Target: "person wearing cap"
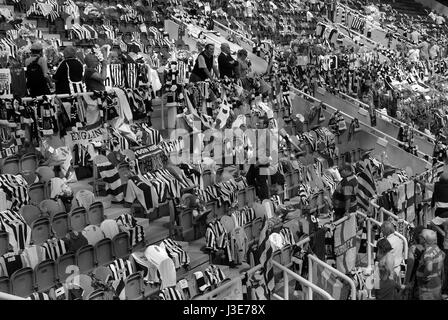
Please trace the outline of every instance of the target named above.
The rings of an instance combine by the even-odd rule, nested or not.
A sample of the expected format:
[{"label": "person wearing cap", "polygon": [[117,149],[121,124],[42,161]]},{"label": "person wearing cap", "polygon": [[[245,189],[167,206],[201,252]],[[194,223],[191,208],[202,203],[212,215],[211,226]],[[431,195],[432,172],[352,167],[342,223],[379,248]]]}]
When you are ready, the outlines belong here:
[{"label": "person wearing cap", "polygon": [[95,91],[105,91],[105,87],[104,82],[107,76],[106,70],[107,64],[107,60],[105,59],[101,62],[102,66],[101,71],[101,75],[97,70],[97,68],[100,64],[99,60],[96,55],[92,54],[88,54],[85,58],[86,69],[84,75],[84,81],[86,85],[86,89],[88,92]]},{"label": "person wearing cap", "polygon": [[442,300],[442,281],[444,270],[444,263],[445,255],[436,244],[437,240],[436,232],[428,229],[424,229],[421,234],[424,247],[425,248],[421,259],[418,264],[416,272],[416,276],[419,300]]},{"label": "person wearing cap", "polygon": [[39,76],[40,79],[32,77],[28,72],[26,76],[27,78],[27,86],[30,96],[37,96],[50,94],[50,89],[52,85],[51,79],[48,67],[47,59],[43,54],[43,47],[40,42],[36,42],[31,45],[31,56],[25,60],[25,67],[28,68],[32,63],[36,62],[40,67],[42,71],[42,76]]},{"label": "person wearing cap", "polygon": [[219,56],[218,57],[218,65],[220,76],[222,79],[226,76],[231,79],[235,78],[235,68],[237,63],[233,57],[231,56],[230,47],[228,43],[222,43],[221,46],[221,52]]},{"label": "person wearing cap", "polygon": [[204,50],[199,54],[197,58],[190,77],[190,82],[195,82],[204,81],[208,79],[212,79],[212,70],[213,70],[215,77],[219,77],[219,71],[217,67],[214,62],[214,46],[211,42],[205,45]]},{"label": "person wearing cap", "polygon": [[394,266],[393,270],[396,274],[399,278],[401,269],[400,266],[404,258],[403,255],[404,250],[404,246],[403,242],[395,233],[395,228],[393,224],[389,221],[385,221],[381,226],[381,231],[384,237],[388,240],[392,247],[392,251],[391,253],[394,258]]},{"label": "person wearing cap", "polygon": [[[56,94],[70,94],[70,89],[68,77],[73,82],[81,82],[83,78],[83,74],[84,68],[83,63],[77,58],[76,53],[76,49],[72,46],[66,46],[63,52],[64,56],[64,60],[60,63],[53,78],[56,84]],[[69,69],[69,75],[68,72],[68,67]]]},{"label": "person wearing cap", "polygon": [[347,163],[339,169],[342,179],[337,186],[333,194],[332,198],[334,210],[334,220],[340,220],[344,215],[352,212],[356,212],[357,208],[357,204],[358,182],[356,177],[354,173],[352,165],[349,163]]},{"label": "person wearing cap", "polygon": [[423,245],[422,235],[421,235],[424,228],[423,226],[417,226],[412,232],[412,242],[411,242],[408,250],[407,265],[405,278],[404,283],[408,292],[407,296],[409,300],[418,300],[418,287],[416,281],[416,271],[417,267],[425,249]]}]

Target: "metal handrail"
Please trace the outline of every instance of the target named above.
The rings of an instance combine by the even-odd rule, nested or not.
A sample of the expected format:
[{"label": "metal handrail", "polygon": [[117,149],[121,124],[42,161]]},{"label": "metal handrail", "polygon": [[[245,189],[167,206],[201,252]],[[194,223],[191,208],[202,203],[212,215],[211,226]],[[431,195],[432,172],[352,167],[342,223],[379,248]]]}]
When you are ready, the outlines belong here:
[{"label": "metal handrail", "polygon": [[[339,111],[339,113],[348,118],[352,120],[355,118],[345,113],[326,103],[325,103],[318,99],[296,88],[292,87],[291,88],[292,91],[296,91],[299,95],[302,95],[314,100],[318,103],[322,103],[327,107],[328,107],[334,111]],[[386,138],[400,145],[402,144],[402,142],[393,137],[386,134],[374,127],[372,127],[365,123],[359,120],[358,121],[359,124],[365,127],[369,130],[371,130],[375,131],[377,136]],[[418,154],[419,154],[423,157],[426,156],[424,153],[419,150],[417,150]],[[429,165],[429,162],[423,159],[419,158],[419,159],[428,163]],[[415,155],[409,154],[413,157]]]},{"label": "metal handrail", "polygon": [[[309,276],[313,275],[310,271],[312,267],[312,262],[314,262],[326,268],[349,283],[351,288],[351,298],[352,300],[356,300],[356,286],[353,280],[349,277],[343,273],[322,261],[315,256],[311,255],[308,255],[309,263]],[[312,281],[312,278],[309,277],[309,281]]]},{"label": "metal handrail", "polygon": [[28,300],[22,297],[6,293],[2,292],[0,292],[0,300]]},{"label": "metal handrail", "polygon": [[313,300],[313,292],[317,293],[328,300],[335,300],[330,294],[318,286],[306,279],[300,276],[291,270],[282,265],[276,261],[273,260],[272,263],[273,266],[278,268],[283,271],[284,281],[284,291],[285,297],[282,297],[275,293],[272,294],[272,296],[280,300],[289,300],[289,276],[290,276],[299,282],[303,285],[308,287],[310,293],[308,296],[308,300]]}]

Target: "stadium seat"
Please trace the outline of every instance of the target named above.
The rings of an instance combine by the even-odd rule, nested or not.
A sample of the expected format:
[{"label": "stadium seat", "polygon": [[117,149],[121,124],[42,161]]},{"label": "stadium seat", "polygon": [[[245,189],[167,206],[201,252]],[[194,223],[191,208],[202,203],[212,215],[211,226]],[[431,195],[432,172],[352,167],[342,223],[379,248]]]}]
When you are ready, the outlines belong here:
[{"label": "stadium seat", "polygon": [[203,188],[205,189],[209,186],[213,185],[212,177],[211,172],[210,170],[204,170],[203,175],[202,173],[203,184]]},{"label": "stadium seat", "polygon": [[11,292],[10,280],[9,277],[5,276],[1,276],[3,277],[0,277],[0,292],[9,293]]},{"label": "stadium seat", "polygon": [[[281,250],[276,250],[278,251],[273,252],[272,256],[272,260],[278,262],[280,265],[281,263]],[[282,277],[282,272],[279,268],[275,268],[274,266],[274,276],[277,282],[279,278]]]},{"label": "stadium seat", "polygon": [[31,227],[32,231],[31,232],[31,238],[32,242],[36,245],[40,245],[45,242],[45,241],[51,237],[51,232],[50,221],[48,218],[42,217],[34,221]]},{"label": "stadium seat", "polygon": [[19,296],[25,298],[31,295],[34,291],[34,282],[33,269],[29,267],[25,267],[16,271],[12,274],[10,278],[11,292],[14,295]]},{"label": "stadium seat", "polygon": [[249,186],[244,190],[246,190],[245,201],[246,201],[246,205],[251,206],[255,201],[256,194],[255,193],[255,188],[253,186]]},{"label": "stadium seat", "polygon": [[65,207],[61,200],[57,200],[47,199],[42,201],[39,205],[39,207],[41,211],[44,215],[48,215],[49,219],[52,220],[53,216],[61,212],[65,212]]},{"label": "stadium seat", "polygon": [[90,245],[86,245],[77,250],[76,255],[76,264],[79,268],[79,272],[84,274],[89,272],[93,270],[94,269],[96,264],[95,261],[95,252],[94,247]]},{"label": "stadium seat", "polygon": [[287,266],[290,264],[291,260],[292,253],[292,249],[291,245],[286,245],[282,248],[281,253],[281,263],[283,266]]},{"label": "stadium seat", "polygon": [[112,219],[106,219],[101,223],[100,227],[104,234],[107,238],[111,239],[120,232],[119,226],[118,225],[116,221]]},{"label": "stadium seat", "polygon": [[116,259],[114,259],[114,254],[113,249],[112,240],[108,238],[106,238],[101,240],[94,246],[97,265],[104,265],[109,264]]},{"label": "stadium seat", "polygon": [[64,283],[67,278],[71,274],[67,273],[67,267],[70,266],[75,266],[76,264],[76,258],[75,254],[71,252],[68,252],[58,257],[57,264],[57,273],[59,282]]},{"label": "stadium seat", "polygon": [[51,221],[51,225],[52,231],[57,238],[64,238],[70,230],[69,223],[69,219],[68,214],[64,212],[61,212],[54,215],[52,220]]},{"label": "stadium seat", "polygon": [[3,174],[7,174],[16,175],[20,173],[19,158],[16,156],[11,156],[5,158],[2,165],[1,166],[1,173]]},{"label": "stadium seat", "polygon": [[19,209],[19,213],[23,218],[29,227],[30,226],[31,226],[33,222],[39,218],[40,218],[41,214],[41,212],[39,208],[33,205],[24,205]]},{"label": "stadium seat", "polygon": [[98,201],[91,204],[87,212],[87,220],[90,225],[98,225],[98,226],[102,223],[105,218],[104,211],[103,203]]},{"label": "stadium seat", "polygon": [[32,153],[27,153],[22,156],[19,161],[20,171],[23,174],[27,174],[30,172],[34,173],[36,170],[38,166],[38,159],[36,154]]},{"label": "stadium seat", "polygon": [[99,280],[105,283],[106,283],[111,276],[112,276],[112,272],[110,268],[106,266],[100,265],[96,268],[95,267],[94,273],[93,271],[95,277]]},{"label": "stadium seat", "polygon": [[30,185],[36,182],[37,178],[37,177],[34,171],[30,172],[30,171],[26,172],[21,172],[20,174],[26,181],[28,185]]},{"label": "stadium seat", "polygon": [[57,278],[57,268],[55,260],[44,260],[38,264],[35,268],[34,274],[35,282],[35,286],[38,292],[45,292],[51,289],[56,284]]},{"label": "stadium seat", "polygon": [[97,289],[92,292],[87,296],[87,300],[105,300],[105,291],[101,289]]},{"label": "stadium seat", "polygon": [[45,188],[43,183],[37,182],[39,183],[34,183],[30,185],[28,189],[28,193],[30,200],[30,204],[37,206],[44,200],[45,200]]},{"label": "stadium seat", "polygon": [[244,229],[248,242],[251,242],[253,239],[252,231],[253,225],[252,227],[252,222],[248,223],[244,226]]},{"label": "stadium seat", "polygon": [[141,274],[142,273],[134,273],[132,274],[126,278],[125,283],[125,294],[126,300],[139,300],[143,299],[144,293],[144,287],[143,278]]},{"label": "stadium seat", "polygon": [[8,252],[9,242],[9,235],[8,233],[4,231],[0,231],[0,256]]},{"label": "stadium seat", "polygon": [[115,236],[112,240],[113,244],[114,255],[116,259],[123,258],[127,258],[130,254],[132,249],[131,247],[129,235],[127,232],[121,232]]},{"label": "stadium seat", "polygon": [[180,224],[180,226],[183,230],[187,230],[192,228],[193,226],[193,214],[191,209],[184,209],[180,214],[179,220]]},{"label": "stadium seat", "polygon": [[80,232],[88,225],[87,218],[87,213],[84,207],[78,207],[74,209],[73,209],[69,215],[70,226],[71,230]]},{"label": "stadium seat", "polygon": [[254,219],[252,223],[252,235],[253,239],[257,240],[259,237],[263,223],[262,219],[259,217],[255,219]]},{"label": "stadium seat", "polygon": [[240,209],[245,206],[246,202],[246,194],[245,190],[240,190],[238,193],[238,206]]}]

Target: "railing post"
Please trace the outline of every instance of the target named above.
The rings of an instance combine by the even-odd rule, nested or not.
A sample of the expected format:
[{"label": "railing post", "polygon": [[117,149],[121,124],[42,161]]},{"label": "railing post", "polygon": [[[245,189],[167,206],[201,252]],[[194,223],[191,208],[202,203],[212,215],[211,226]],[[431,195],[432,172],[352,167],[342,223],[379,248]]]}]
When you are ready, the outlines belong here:
[{"label": "railing post", "polygon": [[367,230],[367,260],[369,271],[372,266],[372,261],[371,257],[372,253],[371,242],[371,222],[369,218],[368,217],[366,222]]},{"label": "railing post", "polygon": [[284,300],[289,300],[289,280],[287,272],[284,269],[283,273],[284,281]]},{"label": "railing post", "polygon": [[[308,257],[308,274],[309,282],[313,283],[312,266],[312,262],[311,258]],[[313,300],[313,290],[310,285],[308,288],[308,300]]]}]

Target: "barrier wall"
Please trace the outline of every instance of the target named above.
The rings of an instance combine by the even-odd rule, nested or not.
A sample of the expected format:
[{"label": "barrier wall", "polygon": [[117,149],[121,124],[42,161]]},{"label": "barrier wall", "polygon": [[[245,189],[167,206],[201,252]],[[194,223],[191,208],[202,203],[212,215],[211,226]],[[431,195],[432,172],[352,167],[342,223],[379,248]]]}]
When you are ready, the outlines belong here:
[{"label": "barrier wall", "polygon": [[[339,137],[340,144],[337,145],[341,153],[355,149],[361,148],[365,150],[373,149],[372,155],[381,157],[382,154],[386,154],[390,165],[400,168],[410,168],[413,174],[418,174],[424,172],[430,165],[430,163],[413,155],[398,147],[398,140],[383,133],[378,130],[371,127],[360,120],[360,131],[356,132],[352,140],[348,141],[348,130]],[[296,95],[292,99],[293,114],[299,113],[305,116],[307,114],[312,103],[300,96],[301,91],[294,89],[293,91]],[[333,106],[327,104],[326,109],[322,110],[326,120],[320,125],[327,126],[329,119],[336,110]],[[342,111],[348,127],[353,118]],[[315,103],[321,101],[309,96]],[[309,125],[317,124],[317,119]]]},{"label": "barrier wall", "polygon": [[[369,111],[365,109],[369,106],[364,105],[364,108],[360,106],[361,102],[354,99],[351,101],[340,96],[334,95],[327,91],[318,92],[325,89],[321,89],[316,91],[315,97],[349,115],[356,118],[365,123],[369,124],[371,123]],[[380,131],[390,136],[397,138],[400,128],[400,122],[388,116],[386,116],[376,111],[377,116],[376,124],[376,128]],[[433,139],[417,130],[414,130],[414,141],[420,151],[424,154],[432,157],[434,146]]]}]

